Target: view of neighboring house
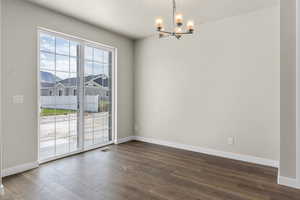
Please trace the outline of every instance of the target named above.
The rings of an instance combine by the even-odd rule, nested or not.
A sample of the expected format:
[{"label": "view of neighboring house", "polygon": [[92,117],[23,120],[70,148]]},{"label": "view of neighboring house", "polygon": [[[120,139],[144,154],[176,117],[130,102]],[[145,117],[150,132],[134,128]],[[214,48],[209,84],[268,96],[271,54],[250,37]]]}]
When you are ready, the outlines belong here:
[{"label": "view of neighboring house", "polygon": [[[65,79],[61,79],[52,74],[51,73],[42,71],[41,74],[41,96],[76,96],[77,94],[77,77],[69,78]],[[100,75],[94,75],[86,76],[85,79],[85,95],[88,96],[96,96],[94,95],[100,96],[103,98],[108,98],[109,96],[109,80],[107,76],[103,74],[98,74]]]},{"label": "view of neighboring house", "polygon": [[[41,71],[41,108],[56,109],[77,110],[77,94],[78,90],[77,81],[77,77],[62,79],[49,72]],[[98,75],[92,75],[84,77],[84,83],[85,105],[85,110],[91,112],[99,112],[108,109],[103,109],[103,104],[109,101],[109,81],[108,77],[104,74],[100,74]]]}]

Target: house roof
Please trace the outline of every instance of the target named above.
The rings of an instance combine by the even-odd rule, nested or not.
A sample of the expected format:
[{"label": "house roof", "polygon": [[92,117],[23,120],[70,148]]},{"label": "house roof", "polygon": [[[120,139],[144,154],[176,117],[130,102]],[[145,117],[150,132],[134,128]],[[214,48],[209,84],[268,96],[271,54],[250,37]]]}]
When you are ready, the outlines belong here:
[{"label": "house roof", "polygon": [[44,88],[50,88],[54,87],[55,84],[50,82],[41,82],[41,87]]},{"label": "house roof", "polygon": [[[44,88],[50,88],[56,86],[57,84],[61,84],[66,87],[76,87],[77,83],[77,77],[73,77],[75,78],[69,78],[58,81],[56,84],[51,82],[41,82],[41,86]],[[98,74],[100,75],[94,75],[86,76],[84,77],[85,81],[85,83],[92,81],[102,86],[107,86],[107,83],[105,83],[102,81],[104,78],[107,79],[107,76],[103,74]]]}]

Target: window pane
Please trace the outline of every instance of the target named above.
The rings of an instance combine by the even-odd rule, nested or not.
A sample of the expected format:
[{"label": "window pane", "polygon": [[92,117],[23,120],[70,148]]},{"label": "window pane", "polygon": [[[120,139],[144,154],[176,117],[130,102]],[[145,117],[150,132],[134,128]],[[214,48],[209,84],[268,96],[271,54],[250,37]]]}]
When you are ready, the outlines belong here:
[{"label": "window pane", "polygon": [[77,47],[78,43],[74,42],[71,41],[70,44],[70,56],[75,56],[76,58],[77,54]]},{"label": "window pane", "polygon": [[57,37],[56,40],[56,53],[65,55],[69,55],[69,40],[66,40],[62,38]]},{"label": "window pane", "polygon": [[[71,117],[70,119],[70,135],[72,136],[76,136],[77,134],[77,120],[76,119],[74,120],[73,121]],[[73,116],[77,114],[74,114],[76,113],[72,114]]]},{"label": "window pane", "polygon": [[97,75],[102,74],[104,73],[103,64],[98,63],[94,63],[94,69],[93,67],[94,72],[93,70],[93,75]]},{"label": "window pane", "polygon": [[[85,118],[84,125],[84,129],[86,133],[92,133],[93,131],[93,118],[90,118],[89,116]],[[86,107],[88,107],[87,104]]]},{"label": "window pane", "polygon": [[104,73],[108,78],[109,76],[109,66],[110,65],[106,64],[104,66]]},{"label": "window pane", "polygon": [[57,109],[56,120],[55,124],[56,128],[56,138],[63,138],[68,137],[69,133],[69,124],[68,117],[67,117],[62,113],[63,109],[61,109],[67,107],[66,105],[60,105],[58,106],[62,108],[60,108]]},{"label": "window pane", "polygon": [[56,58],[56,71],[60,71],[69,72],[69,57],[67,56],[63,56],[57,55]]},{"label": "window pane", "polygon": [[77,59],[72,57],[70,59],[70,72],[77,72]]},{"label": "window pane", "polygon": [[54,86],[50,84],[55,84],[56,80],[55,72],[53,71],[41,70],[40,73],[40,82],[43,83],[49,83],[49,87],[50,87]]},{"label": "window pane", "polygon": [[45,115],[45,108],[41,108],[41,117],[42,115],[41,122],[42,122],[40,126],[40,140],[43,141],[48,141],[55,137],[55,128],[54,123],[55,119],[54,117],[48,118]]},{"label": "window pane", "polygon": [[[104,129],[107,130],[109,129],[109,117],[107,112],[106,115],[104,119]],[[108,106],[109,106],[109,105],[108,104]]]},{"label": "window pane", "polygon": [[64,79],[64,81],[69,78],[69,73],[63,72],[56,72],[56,76],[58,80],[58,82],[62,82]]},{"label": "window pane", "polygon": [[103,62],[105,63],[109,63],[109,52],[108,51],[104,51],[104,55]]},{"label": "window pane", "polygon": [[92,75],[93,73],[93,62],[86,61],[85,64],[84,74],[87,76],[88,75]]},{"label": "window pane", "polygon": [[[55,154],[55,137],[48,137],[40,136],[40,158],[47,159],[45,158],[53,157]],[[41,130],[40,132],[42,132]]]},{"label": "window pane", "polygon": [[[69,87],[69,96],[75,96],[74,93],[74,89],[77,89],[77,74],[75,73],[70,73],[69,75],[69,79],[67,79],[66,84],[67,87]],[[75,104],[77,103],[75,102],[71,102]]]},{"label": "window pane", "polygon": [[67,137],[65,138],[57,138],[56,141],[56,155],[58,155],[65,154],[69,152],[69,138]]},{"label": "window pane", "polygon": [[84,145],[87,147],[93,145],[93,134],[91,133],[86,133],[84,136]]},{"label": "window pane", "polygon": [[40,55],[40,67],[41,69],[52,70],[54,71],[55,69],[55,58],[54,54],[41,52]]},{"label": "window pane", "polygon": [[99,49],[94,48],[94,61],[101,62],[102,64],[103,60],[103,51]]},{"label": "window pane", "polygon": [[98,117],[94,119],[94,129],[96,130],[100,130],[104,129],[104,121],[105,123],[104,115],[102,114],[97,113],[96,117]]},{"label": "window pane", "polygon": [[94,143],[96,144],[100,144],[106,142],[104,137],[103,132],[102,130],[95,130],[94,135]]},{"label": "window pane", "polygon": [[[40,123],[40,156],[44,159],[49,157],[54,156],[55,152],[55,127],[54,123],[55,119],[54,117],[48,117],[47,115],[47,111],[49,110],[45,104],[46,103],[42,103],[40,112],[41,111],[40,116],[41,114]],[[40,100],[43,101],[43,99]],[[48,103],[50,102],[45,102]]]},{"label": "window pane", "polygon": [[89,60],[93,60],[93,48],[86,46],[85,47],[85,59]]},{"label": "window pane", "polygon": [[109,137],[110,133],[109,129],[104,129],[106,130],[102,130],[105,143],[106,142],[110,141],[109,140]]},{"label": "window pane", "polygon": [[70,139],[70,149],[71,153],[72,151],[76,151],[78,148],[78,140],[77,136],[72,136]]},{"label": "window pane", "polygon": [[[76,82],[77,77],[77,73],[70,73],[69,76],[71,78],[76,80],[74,82]],[[75,84],[74,86],[76,86]],[[73,83],[73,84],[74,84],[75,83]]]},{"label": "window pane", "polygon": [[54,52],[55,46],[55,37],[45,34],[41,33],[40,36],[40,50],[45,51]]},{"label": "window pane", "polygon": [[41,103],[42,107],[44,105],[50,104],[48,103],[52,102],[52,99],[47,97],[47,98],[42,96],[53,96],[54,94],[54,87],[56,83],[56,79],[55,72],[53,71],[40,71],[40,89]]},{"label": "window pane", "polygon": [[[108,87],[109,85],[109,80],[106,76],[104,79],[103,77],[103,81],[102,86],[104,87]],[[108,92],[107,90],[105,96],[108,96],[107,93]]]}]

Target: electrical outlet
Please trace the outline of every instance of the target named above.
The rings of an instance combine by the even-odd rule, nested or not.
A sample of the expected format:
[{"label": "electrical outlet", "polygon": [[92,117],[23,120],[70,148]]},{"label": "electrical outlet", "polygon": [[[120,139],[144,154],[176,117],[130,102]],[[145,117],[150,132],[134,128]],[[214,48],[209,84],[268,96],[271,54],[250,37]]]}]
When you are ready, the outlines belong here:
[{"label": "electrical outlet", "polygon": [[235,143],[235,138],[233,137],[228,137],[227,141],[228,145],[234,145]]}]

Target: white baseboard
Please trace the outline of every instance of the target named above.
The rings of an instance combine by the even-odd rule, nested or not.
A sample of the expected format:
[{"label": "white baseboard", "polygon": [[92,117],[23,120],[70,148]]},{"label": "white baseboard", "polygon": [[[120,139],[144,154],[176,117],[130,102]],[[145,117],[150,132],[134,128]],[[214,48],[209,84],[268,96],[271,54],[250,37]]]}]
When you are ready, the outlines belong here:
[{"label": "white baseboard", "polygon": [[3,169],[2,173],[2,177],[4,177],[20,173],[36,168],[40,165],[39,164],[36,160],[36,162],[28,163],[16,166],[9,168]]},{"label": "white baseboard", "polygon": [[282,176],[278,176],[278,184],[283,185],[288,187],[297,188],[295,189],[300,189],[300,185],[297,181],[297,179],[293,178],[284,177]]},{"label": "white baseboard", "polygon": [[129,136],[129,137],[118,139],[115,141],[115,144],[119,144],[128,142],[133,140],[136,138],[133,136]]},{"label": "white baseboard", "polygon": [[279,161],[272,160],[253,156],[239,154],[227,152],[211,149],[188,145],[171,142],[156,139],[148,138],[137,136],[133,136],[133,139],[139,141],[156,144],[175,148],[180,149],[196,152],[215,156],[231,159],[247,162],[261,165],[275,167],[275,168],[279,168]]}]

